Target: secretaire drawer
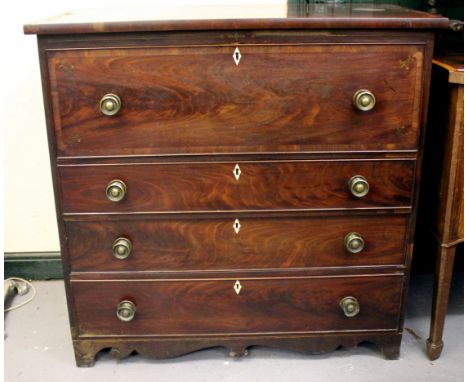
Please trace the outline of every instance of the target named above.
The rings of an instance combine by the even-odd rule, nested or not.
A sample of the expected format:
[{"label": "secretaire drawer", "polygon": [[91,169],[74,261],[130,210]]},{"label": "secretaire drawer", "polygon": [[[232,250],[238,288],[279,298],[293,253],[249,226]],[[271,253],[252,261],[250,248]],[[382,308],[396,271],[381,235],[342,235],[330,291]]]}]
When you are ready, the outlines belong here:
[{"label": "secretaire drawer", "polygon": [[174,212],[269,210],[338,209],[389,207],[410,207],[413,186],[414,160],[350,160],[308,161],[299,161],[165,163],[109,165],[68,165],[59,167],[61,192],[64,213]]},{"label": "secretaire drawer", "polygon": [[264,333],[383,330],[397,330],[402,293],[403,278],[397,274],[389,276],[269,278],[255,279],[237,279],[145,280],[71,281],[79,336],[118,336],[158,335],[165,336],[185,334],[189,335],[204,334]]},{"label": "secretaire drawer", "polygon": [[153,218],[149,217],[125,218],[119,220],[67,221],[66,226],[69,260],[72,272],[143,271],[182,271],[258,269],[392,265],[403,265],[408,215],[397,215],[383,216],[371,215],[367,216],[339,216],[331,217],[287,216],[223,218],[203,217]]},{"label": "secretaire drawer", "polygon": [[[328,44],[323,45],[269,46],[264,45],[161,47],[100,49],[55,50],[47,52],[53,115],[59,156],[130,155],[150,154],[335,151],[416,149],[418,145],[422,72],[423,47],[416,45]],[[375,96],[375,108],[369,94],[358,91],[365,90]]]}]

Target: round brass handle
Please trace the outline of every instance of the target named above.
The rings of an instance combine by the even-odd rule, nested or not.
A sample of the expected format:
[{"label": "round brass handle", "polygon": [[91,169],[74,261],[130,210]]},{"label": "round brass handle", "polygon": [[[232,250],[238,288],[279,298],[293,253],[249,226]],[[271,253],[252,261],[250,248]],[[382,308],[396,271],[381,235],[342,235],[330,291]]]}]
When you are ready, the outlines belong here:
[{"label": "round brass handle", "polygon": [[376,99],[373,93],[369,91],[364,89],[357,90],[353,97],[353,103],[355,107],[359,110],[364,111],[368,111],[372,110],[375,106],[376,102]]},{"label": "round brass handle", "polygon": [[360,308],[358,300],[355,297],[349,296],[343,298],[340,302],[340,306],[343,311],[345,316],[348,317],[353,317],[359,314]]},{"label": "round brass handle", "polygon": [[122,237],[120,237],[115,240],[112,247],[112,251],[115,258],[121,260],[128,258],[130,256],[132,249],[132,244],[130,240],[126,238]]},{"label": "round brass handle", "polygon": [[117,306],[117,308],[116,313],[117,317],[120,321],[127,322],[131,321],[135,317],[136,311],[136,307],[134,303],[130,301],[126,300],[122,300]]},{"label": "round brass handle", "polygon": [[364,240],[360,234],[356,232],[351,232],[346,235],[346,236],[344,240],[344,244],[347,250],[351,253],[357,253],[361,252],[364,248],[365,244]]},{"label": "round brass handle", "polygon": [[349,179],[348,184],[349,189],[353,196],[360,198],[366,196],[368,193],[370,188],[369,184],[366,179],[363,176],[357,175]]},{"label": "round brass handle", "polygon": [[100,108],[102,113],[107,116],[113,116],[117,114],[121,108],[122,103],[121,102],[120,97],[114,94],[110,93],[105,95],[104,95],[100,101]]},{"label": "round brass handle", "polygon": [[107,186],[106,191],[106,195],[109,200],[113,202],[118,202],[122,200],[125,196],[127,189],[126,185],[123,181],[119,180],[112,180]]}]

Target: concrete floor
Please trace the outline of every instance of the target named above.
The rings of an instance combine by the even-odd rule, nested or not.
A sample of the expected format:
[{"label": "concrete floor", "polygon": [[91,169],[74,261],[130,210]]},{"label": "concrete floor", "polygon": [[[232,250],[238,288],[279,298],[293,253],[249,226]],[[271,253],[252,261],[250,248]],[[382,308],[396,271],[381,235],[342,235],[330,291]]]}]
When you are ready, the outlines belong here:
[{"label": "concrete floor", "polygon": [[[338,381],[373,381],[412,381],[463,381],[463,274],[456,274],[454,280],[445,330],[445,348],[440,359],[431,363],[425,355],[425,340],[428,334],[432,291],[432,278],[427,276],[416,276],[412,279],[407,317],[405,327],[411,330],[404,333],[400,359],[396,361],[384,360],[378,350],[372,345],[363,346],[350,350],[339,350],[329,354],[316,356],[307,356],[291,352],[257,348],[252,349],[248,357],[240,359],[230,359],[224,349],[213,349],[201,351],[177,358],[163,361],[147,360],[139,356],[133,356],[122,361],[115,360],[107,353],[99,354],[94,368],[79,368],[75,366],[68,324],[63,283],[59,281],[35,282],[38,294],[33,302],[5,316],[6,336],[5,343],[5,378],[6,382],[23,381],[46,381],[50,382],[97,381],[175,381],[179,382],[214,381],[266,381],[271,382],[282,381]],[[16,296],[14,303],[19,302],[21,298]]]}]

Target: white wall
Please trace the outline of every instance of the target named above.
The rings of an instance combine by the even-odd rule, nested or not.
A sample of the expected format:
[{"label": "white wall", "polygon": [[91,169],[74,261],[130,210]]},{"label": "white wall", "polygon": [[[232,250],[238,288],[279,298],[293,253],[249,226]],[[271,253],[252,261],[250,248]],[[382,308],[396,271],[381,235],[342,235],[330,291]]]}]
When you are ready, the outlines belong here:
[{"label": "white wall", "polygon": [[[3,6],[4,27],[2,53],[4,80],[4,110],[5,116],[4,127],[4,178],[5,182],[4,193],[5,210],[4,215],[4,252],[26,252],[59,251],[59,246],[48,151],[45,122],[42,100],[39,66],[35,36],[24,35],[22,30],[23,24],[69,10],[84,8],[101,8],[104,13],[109,2],[90,0],[50,0],[32,1],[9,1],[7,6]],[[167,0],[163,1],[159,0],[112,0],[112,7],[151,5],[158,3],[167,4]],[[249,3],[249,0],[201,0],[203,4]],[[195,1],[177,0],[177,4],[198,3]],[[253,3],[267,3],[272,1],[264,0],[257,0]]]}]

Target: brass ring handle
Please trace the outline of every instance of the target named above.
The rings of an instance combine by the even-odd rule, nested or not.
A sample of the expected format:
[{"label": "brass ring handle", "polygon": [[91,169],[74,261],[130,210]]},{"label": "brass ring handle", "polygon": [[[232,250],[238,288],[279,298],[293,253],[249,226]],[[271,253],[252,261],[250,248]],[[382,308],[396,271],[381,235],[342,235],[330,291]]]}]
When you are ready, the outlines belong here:
[{"label": "brass ring handle", "polygon": [[121,108],[122,104],[120,98],[120,97],[115,94],[110,93],[103,96],[100,101],[100,108],[102,113],[107,116],[113,116],[117,114]]},{"label": "brass ring handle", "polygon": [[356,175],[349,179],[348,183],[348,187],[353,196],[360,198],[365,196],[368,194],[370,187],[368,182],[365,177],[358,175]]},{"label": "brass ring handle", "polygon": [[121,321],[126,322],[130,322],[135,317],[136,311],[136,307],[134,303],[130,301],[126,300],[122,300],[117,306],[116,314],[118,319]]},{"label": "brass ring handle", "polygon": [[356,108],[361,111],[368,111],[372,110],[375,106],[376,102],[376,99],[373,93],[365,89],[361,89],[357,91],[356,92],[353,97],[353,103]]},{"label": "brass ring handle", "polygon": [[118,202],[122,200],[125,196],[127,189],[126,185],[123,181],[119,180],[112,180],[112,181],[108,183],[106,190],[106,195],[109,200],[113,202]]},{"label": "brass ring handle", "polygon": [[359,314],[360,308],[358,300],[355,297],[349,296],[343,298],[340,302],[340,306],[343,311],[345,316],[348,317],[353,317]]},{"label": "brass ring handle", "polygon": [[356,232],[351,232],[346,235],[346,236],[344,240],[344,244],[349,253],[357,253],[361,252],[364,248],[365,244],[364,240],[360,234]]},{"label": "brass ring handle", "polygon": [[112,251],[115,258],[121,260],[128,258],[130,256],[132,249],[132,244],[130,240],[126,238],[122,237],[120,237],[115,240],[112,246]]}]

